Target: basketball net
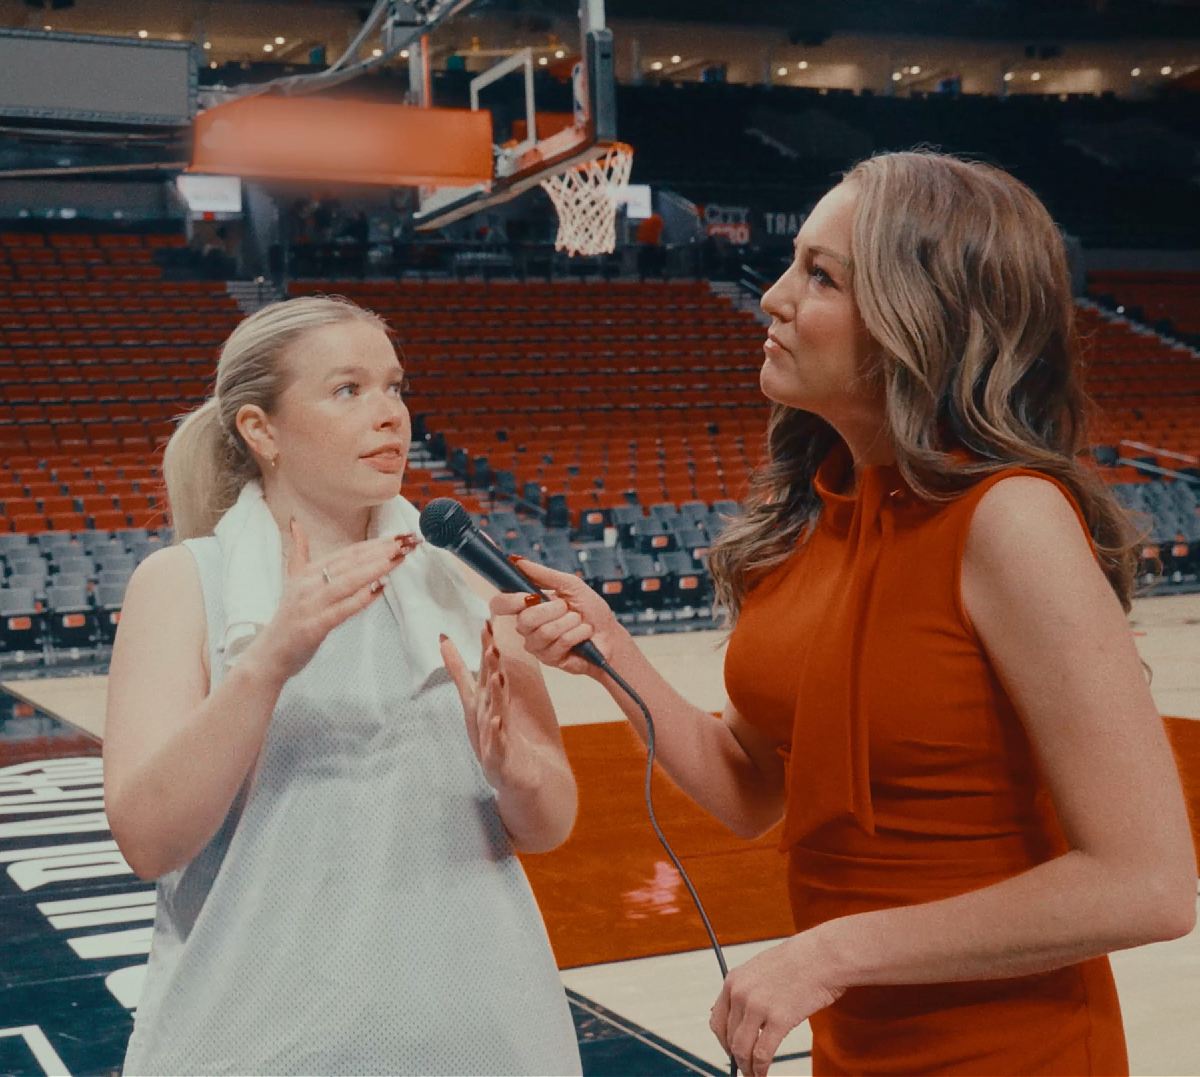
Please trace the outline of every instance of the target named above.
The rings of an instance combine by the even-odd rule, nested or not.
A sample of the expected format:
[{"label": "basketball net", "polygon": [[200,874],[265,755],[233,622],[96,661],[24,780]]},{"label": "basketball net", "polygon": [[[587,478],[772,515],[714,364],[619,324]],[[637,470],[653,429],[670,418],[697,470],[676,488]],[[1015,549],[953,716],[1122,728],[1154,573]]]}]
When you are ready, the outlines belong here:
[{"label": "basketball net", "polygon": [[612,143],[602,156],[541,180],[541,184],[553,202],[559,222],[555,248],[571,255],[593,255],[613,252],[616,244],[616,226],[617,192],[628,185],[633,155],[632,147],[623,143]]}]

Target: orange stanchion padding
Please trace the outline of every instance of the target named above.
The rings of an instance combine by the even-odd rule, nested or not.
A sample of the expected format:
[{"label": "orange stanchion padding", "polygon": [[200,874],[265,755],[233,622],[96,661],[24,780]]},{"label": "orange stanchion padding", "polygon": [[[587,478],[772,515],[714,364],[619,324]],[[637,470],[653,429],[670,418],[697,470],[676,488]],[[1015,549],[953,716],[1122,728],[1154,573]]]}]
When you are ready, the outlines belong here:
[{"label": "orange stanchion padding", "polygon": [[253,96],[227,102],[201,112],[194,122],[192,157],[188,172],[394,186],[468,186],[493,179],[492,118],[488,111],[429,108],[307,97]]}]

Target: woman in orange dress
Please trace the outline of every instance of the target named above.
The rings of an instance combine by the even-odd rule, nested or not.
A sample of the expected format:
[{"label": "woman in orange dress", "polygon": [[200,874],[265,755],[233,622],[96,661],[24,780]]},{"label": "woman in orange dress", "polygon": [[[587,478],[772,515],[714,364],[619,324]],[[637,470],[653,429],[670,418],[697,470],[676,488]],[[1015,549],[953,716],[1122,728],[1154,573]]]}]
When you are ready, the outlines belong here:
[{"label": "woman in orange dress", "polygon": [[754,476],[743,516],[730,524],[709,557],[718,597],[733,623],[724,672],[730,703],[719,720],[686,702],[661,679],[595,593],[573,577],[522,564],[556,599],[528,610],[516,595],[493,598],[493,614],[514,614],[527,649],[548,664],[597,677],[644,736],[642,718],[611,680],[567,651],[590,638],[656,716],[660,763],[696,802],[739,834],[759,835],[781,819],[795,934],[731,972],[712,1010],[711,1029],[746,1074],[765,1074],[784,1034],[810,1018],[814,1074],[1128,1074],[1121,1013],[1106,953],[1187,934],[1195,923],[1196,866],[1178,775],[1128,627],[1136,538],[1119,505],[1080,457],[1088,443],[1064,243],[1044,207],[1025,186],[997,168],[932,153],[881,154],[858,165],[816,205],[797,237],[795,260],[761,301],[771,320],[759,384],[772,406],[766,463]]}]

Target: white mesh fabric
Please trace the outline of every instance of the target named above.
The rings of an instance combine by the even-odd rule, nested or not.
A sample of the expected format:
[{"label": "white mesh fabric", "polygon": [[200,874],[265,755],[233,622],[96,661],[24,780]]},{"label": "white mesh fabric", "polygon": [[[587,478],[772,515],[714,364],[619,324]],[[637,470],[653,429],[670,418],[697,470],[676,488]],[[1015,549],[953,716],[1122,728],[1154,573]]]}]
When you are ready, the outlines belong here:
[{"label": "white mesh fabric", "polygon": [[[255,780],[208,847],[183,869],[159,880],[152,955],[123,1072],[127,1074],[503,1074],[580,1073],[580,1063],[571,1016],[538,910],[467,737],[458,695],[444,670],[417,685],[396,620],[380,600],[330,633],[308,666],[286,684],[273,716]],[[212,538],[185,543],[197,557],[210,625],[210,653],[220,635],[220,556]]]}]

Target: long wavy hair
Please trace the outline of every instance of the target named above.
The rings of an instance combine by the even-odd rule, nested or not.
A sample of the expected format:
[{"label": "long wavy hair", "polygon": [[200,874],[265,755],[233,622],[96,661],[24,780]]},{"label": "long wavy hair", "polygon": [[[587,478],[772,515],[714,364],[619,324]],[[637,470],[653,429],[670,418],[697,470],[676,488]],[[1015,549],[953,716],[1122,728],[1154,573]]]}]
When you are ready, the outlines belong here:
[{"label": "long wavy hair", "polygon": [[[1093,408],[1081,387],[1079,344],[1066,254],[1062,238],[1045,207],[1027,186],[996,167],[931,151],[879,153],[855,166],[842,177],[857,190],[851,249],[853,294],[874,346],[875,364],[866,376],[882,388],[886,403],[883,435],[890,439],[900,473],[918,498],[935,504],[951,500],[985,476],[1015,465],[1060,479],[1079,501],[1107,580],[1127,613],[1131,606],[1141,533],[1096,473],[1078,459],[1088,447],[1087,426]],[[823,506],[813,486],[815,471],[840,435],[819,415],[774,403],[768,423],[766,462],[752,473],[744,514],[729,524],[708,555],[717,600],[732,628],[747,592],[810,534]],[[947,453],[966,448],[975,458],[966,463]]]},{"label": "long wavy hair", "polygon": [[215,393],[200,406],[185,416],[170,438],[164,451],[163,471],[175,542],[210,534],[223,514],[236,502],[244,482],[262,476],[262,466],[249,449],[236,426],[237,414],[244,405],[256,405],[271,415],[291,379],[285,353],[304,334],[323,327],[354,321],[365,321],[392,336],[391,329],[381,317],[340,296],[311,296],[275,302],[248,316],[237,325],[222,346],[215,376]]}]

